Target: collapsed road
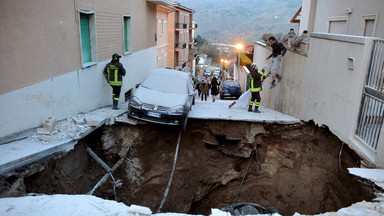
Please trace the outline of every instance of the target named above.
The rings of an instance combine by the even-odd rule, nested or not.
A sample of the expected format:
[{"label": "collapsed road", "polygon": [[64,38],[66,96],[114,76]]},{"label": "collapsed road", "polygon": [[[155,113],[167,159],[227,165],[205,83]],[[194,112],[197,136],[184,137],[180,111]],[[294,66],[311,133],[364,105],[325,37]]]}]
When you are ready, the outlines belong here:
[{"label": "collapsed road", "polygon": [[[337,210],[363,200],[370,201],[375,197],[371,186],[363,184],[348,174],[347,167],[359,167],[361,159],[325,127],[319,127],[311,123],[303,123],[287,125],[230,121],[216,121],[191,119],[186,132],[181,135],[179,153],[167,199],[162,208],[162,212],[179,212],[197,214],[209,214],[211,208],[221,208],[232,204],[249,162],[249,169],[236,202],[251,202],[267,207],[274,206],[283,216],[296,212],[311,214]],[[171,128],[154,125],[126,125],[121,123],[110,126],[103,126],[87,136],[70,152],[29,166],[22,172],[13,172],[1,177],[0,197],[5,197],[31,194],[88,194],[106,173],[106,170],[87,153],[86,146],[90,147],[94,153],[111,168],[121,160],[122,164],[113,171],[114,178],[121,180],[120,188],[114,188],[115,182],[110,178],[93,192],[96,196],[130,204],[136,204],[150,207],[154,212],[159,208],[171,174],[179,132]],[[256,152],[250,161],[252,151]]]}]

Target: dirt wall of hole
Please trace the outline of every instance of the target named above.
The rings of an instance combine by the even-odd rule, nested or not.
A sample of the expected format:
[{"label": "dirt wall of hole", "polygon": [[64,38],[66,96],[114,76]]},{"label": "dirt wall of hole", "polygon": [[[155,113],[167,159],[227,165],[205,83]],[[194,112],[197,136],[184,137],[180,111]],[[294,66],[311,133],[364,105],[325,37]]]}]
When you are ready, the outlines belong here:
[{"label": "dirt wall of hole", "polygon": [[[327,129],[310,124],[292,125],[272,125],[241,122],[211,121],[202,121],[194,120],[189,122],[188,131],[182,134],[179,156],[173,181],[163,212],[179,212],[199,214],[210,214],[210,208],[222,208],[232,203],[241,181],[255,143],[259,143],[256,149],[257,153],[251,162],[251,166],[237,202],[251,202],[260,204],[266,207],[274,205],[284,216],[296,212],[311,214],[334,211],[362,200],[369,200],[373,198],[372,188],[358,182],[348,174],[346,168],[359,166],[360,158],[345,145],[341,157],[341,170],[339,164],[339,153],[342,142]],[[115,179],[123,179],[123,187],[117,190],[118,200],[128,205],[133,204],[148,206],[155,212],[159,206],[171,172],[178,132],[171,128],[149,125],[130,126],[126,125],[116,125],[103,128],[83,141],[111,166],[124,154],[130,144],[133,144],[123,164],[114,173]],[[75,152],[47,165],[45,170],[24,178],[27,192],[44,193],[84,193],[89,191],[106,172],[79,147]],[[95,195],[113,200],[112,182],[108,182],[96,191]],[[218,146],[202,142],[207,134],[214,136],[218,142]],[[53,187],[52,182],[56,182]]]}]

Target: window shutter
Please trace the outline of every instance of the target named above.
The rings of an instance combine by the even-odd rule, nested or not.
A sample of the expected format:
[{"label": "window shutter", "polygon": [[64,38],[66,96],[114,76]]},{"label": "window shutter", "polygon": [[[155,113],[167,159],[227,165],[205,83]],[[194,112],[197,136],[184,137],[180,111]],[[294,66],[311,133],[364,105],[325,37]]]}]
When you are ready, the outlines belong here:
[{"label": "window shutter", "polygon": [[80,13],[80,25],[82,49],[82,63],[84,63],[91,62],[91,58],[90,39],[89,20],[88,15]]},{"label": "window shutter", "polygon": [[125,17],[124,20],[124,51],[127,52],[128,52],[128,39],[127,36],[128,38],[127,32],[128,24],[127,20],[129,19]]}]

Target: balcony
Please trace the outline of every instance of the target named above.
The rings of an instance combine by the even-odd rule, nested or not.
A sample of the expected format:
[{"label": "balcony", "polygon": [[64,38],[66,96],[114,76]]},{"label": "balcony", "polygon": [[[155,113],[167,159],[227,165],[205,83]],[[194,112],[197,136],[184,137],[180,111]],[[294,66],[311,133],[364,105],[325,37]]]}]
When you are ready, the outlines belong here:
[{"label": "balcony", "polygon": [[187,44],[185,43],[176,43],[175,46],[175,50],[177,51],[181,51],[187,48]]},{"label": "balcony", "polygon": [[197,43],[193,40],[189,42],[189,45],[196,45]]},{"label": "balcony", "polygon": [[197,57],[197,48],[194,47],[194,48],[189,49],[189,52],[188,55],[189,53],[188,57],[189,59],[193,59]]},{"label": "balcony", "polygon": [[190,24],[190,29],[195,29],[199,26],[197,24]]},{"label": "balcony", "polygon": [[187,29],[187,24],[185,23],[175,23],[175,26],[176,30],[180,30]]}]

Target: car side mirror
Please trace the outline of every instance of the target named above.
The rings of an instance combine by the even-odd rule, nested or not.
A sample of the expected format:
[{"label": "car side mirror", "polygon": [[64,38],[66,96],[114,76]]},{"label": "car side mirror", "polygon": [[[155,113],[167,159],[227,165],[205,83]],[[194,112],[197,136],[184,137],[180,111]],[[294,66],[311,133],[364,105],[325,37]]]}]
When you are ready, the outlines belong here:
[{"label": "car side mirror", "polygon": [[195,92],[193,92],[188,95],[190,96],[196,96],[198,94]]},{"label": "car side mirror", "polygon": [[135,87],[138,88],[140,86],[140,82],[138,85],[137,83]]}]

